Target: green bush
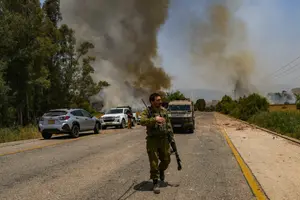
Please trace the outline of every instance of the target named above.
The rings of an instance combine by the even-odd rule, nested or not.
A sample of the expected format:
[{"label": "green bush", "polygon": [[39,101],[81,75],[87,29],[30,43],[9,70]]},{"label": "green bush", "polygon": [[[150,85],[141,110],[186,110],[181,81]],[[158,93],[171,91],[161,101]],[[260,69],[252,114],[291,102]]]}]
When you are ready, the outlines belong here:
[{"label": "green bush", "polygon": [[217,111],[222,113],[224,114],[228,114],[239,119],[243,120],[247,120],[252,116],[260,112],[267,111],[268,111],[269,105],[267,99],[255,93],[253,93],[247,97],[243,97],[236,101],[232,100],[232,98],[228,96],[227,95],[223,96],[222,100],[217,104],[216,109]]},{"label": "green bush", "polygon": [[300,139],[300,115],[299,111],[274,111],[272,112],[262,112],[251,117],[248,121],[249,122],[255,124],[259,126],[276,132],[285,135],[299,139]]},{"label": "green bush", "polygon": [[239,114],[235,116],[242,120],[247,120],[252,116],[260,112],[268,111],[269,105],[269,104],[266,98],[254,93],[255,94],[252,94],[247,97],[240,98],[235,109],[239,109],[236,111],[235,112]]},{"label": "green bush", "polygon": [[206,103],[204,99],[198,99],[195,104],[194,106],[196,110],[201,111],[205,111],[206,105]]},{"label": "green bush", "polygon": [[216,107],[216,111],[233,116],[234,117],[255,124],[259,126],[276,132],[281,134],[295,138],[300,139],[300,111],[280,111],[268,112],[269,104],[266,98],[254,93],[246,97],[239,98],[239,101],[233,101],[230,97],[225,95]]},{"label": "green bush", "polygon": [[216,111],[220,112],[224,114],[229,114],[236,106],[236,102],[232,100],[233,99],[229,96],[225,95],[226,96],[223,96],[221,100],[216,106]]}]

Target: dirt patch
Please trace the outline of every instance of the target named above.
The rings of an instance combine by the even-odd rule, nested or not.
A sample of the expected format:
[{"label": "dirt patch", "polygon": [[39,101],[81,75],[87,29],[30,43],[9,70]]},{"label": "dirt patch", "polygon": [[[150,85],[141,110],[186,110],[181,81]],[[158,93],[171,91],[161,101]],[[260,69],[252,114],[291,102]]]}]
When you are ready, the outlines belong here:
[{"label": "dirt patch", "polygon": [[300,149],[298,145],[291,144],[291,142],[287,140],[264,131],[250,126],[234,120],[222,115],[216,115],[218,124],[223,126],[231,140],[261,185],[271,200],[300,199],[300,162],[299,158],[300,154]]}]

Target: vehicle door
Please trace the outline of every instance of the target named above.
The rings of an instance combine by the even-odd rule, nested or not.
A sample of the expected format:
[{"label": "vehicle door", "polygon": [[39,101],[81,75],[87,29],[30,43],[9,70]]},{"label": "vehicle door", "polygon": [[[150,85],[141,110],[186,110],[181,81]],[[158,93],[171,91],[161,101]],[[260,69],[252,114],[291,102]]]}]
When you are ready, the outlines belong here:
[{"label": "vehicle door", "polygon": [[85,118],[83,114],[80,110],[75,110],[70,113],[75,116],[75,120],[79,123],[80,127],[80,130],[84,130],[86,129],[85,124]]},{"label": "vehicle door", "polygon": [[87,129],[88,130],[93,130],[95,126],[95,120],[94,120],[92,115],[88,112],[86,110],[82,109],[81,112],[82,110],[83,115],[85,118]]}]

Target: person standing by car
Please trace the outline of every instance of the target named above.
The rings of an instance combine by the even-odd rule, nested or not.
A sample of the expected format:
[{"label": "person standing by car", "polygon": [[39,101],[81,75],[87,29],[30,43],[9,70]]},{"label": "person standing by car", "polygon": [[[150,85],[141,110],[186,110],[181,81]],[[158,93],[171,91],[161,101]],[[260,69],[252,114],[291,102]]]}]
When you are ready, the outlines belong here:
[{"label": "person standing by car", "polygon": [[128,129],[131,129],[132,127],[132,120],[133,116],[130,110],[128,110],[126,114],[127,114],[128,118]]}]

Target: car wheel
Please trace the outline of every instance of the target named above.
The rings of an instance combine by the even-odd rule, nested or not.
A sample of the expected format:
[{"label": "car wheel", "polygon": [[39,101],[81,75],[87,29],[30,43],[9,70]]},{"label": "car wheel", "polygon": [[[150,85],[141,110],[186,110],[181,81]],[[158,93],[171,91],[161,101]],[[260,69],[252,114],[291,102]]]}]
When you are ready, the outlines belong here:
[{"label": "car wheel", "polygon": [[75,126],[74,124],[71,130],[71,136],[75,138],[78,138],[79,137],[79,133],[80,131],[79,126],[75,124]]},{"label": "car wheel", "polygon": [[122,129],[126,128],[126,123],[125,119],[122,119],[121,129],[122,127]]},{"label": "car wheel", "polygon": [[99,134],[99,132],[101,128],[100,122],[99,124],[98,121],[95,125],[94,130],[94,134]]},{"label": "car wheel", "polygon": [[52,137],[52,133],[43,132],[42,135],[43,138],[46,139],[50,139]]},{"label": "car wheel", "polygon": [[132,127],[134,127],[136,123],[136,120],[134,119],[132,119]]}]

